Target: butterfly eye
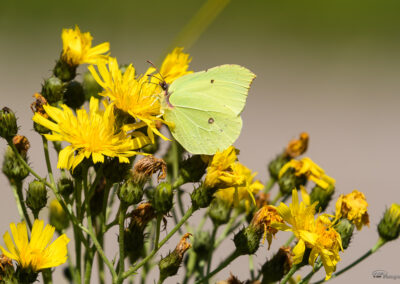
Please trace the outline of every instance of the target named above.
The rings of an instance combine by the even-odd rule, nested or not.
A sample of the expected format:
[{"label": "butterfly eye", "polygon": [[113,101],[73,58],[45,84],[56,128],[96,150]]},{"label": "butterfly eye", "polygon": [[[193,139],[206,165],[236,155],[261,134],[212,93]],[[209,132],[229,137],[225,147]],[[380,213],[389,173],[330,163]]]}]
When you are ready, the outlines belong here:
[{"label": "butterfly eye", "polygon": [[214,119],[213,118],[209,118],[208,121],[209,125],[210,124],[214,123]]}]

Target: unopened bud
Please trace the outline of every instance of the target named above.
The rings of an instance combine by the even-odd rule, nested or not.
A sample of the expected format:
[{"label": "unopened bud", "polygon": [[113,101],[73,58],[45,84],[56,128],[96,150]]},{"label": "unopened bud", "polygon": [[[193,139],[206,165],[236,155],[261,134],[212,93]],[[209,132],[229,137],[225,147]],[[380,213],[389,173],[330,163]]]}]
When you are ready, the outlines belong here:
[{"label": "unopened bud", "polygon": [[120,163],[118,158],[117,157],[110,160],[106,160],[103,164],[99,163],[95,164],[95,168],[99,168],[99,167],[103,166],[103,172],[104,176],[108,182],[113,183],[118,183],[124,181],[130,174],[130,170],[131,170],[134,157],[130,158],[129,157],[130,163]]},{"label": "unopened bud", "polygon": [[99,99],[100,98],[99,93],[101,93],[102,89],[102,88],[97,82],[94,78],[91,72],[87,71],[83,76],[83,82],[82,84],[85,97],[86,102],[87,101],[90,101],[90,99],[92,96]]},{"label": "unopened bud", "polygon": [[72,81],[67,84],[65,92],[63,97],[64,101],[65,104],[71,108],[76,109],[77,109],[82,106],[85,101],[85,97],[82,85],[78,82],[76,81]]},{"label": "unopened bud", "polygon": [[46,99],[49,104],[55,104],[63,99],[63,95],[65,90],[65,87],[63,83],[59,78],[55,77],[51,77],[45,81],[42,87],[42,89],[41,93],[45,99]]},{"label": "unopened bud", "polygon": [[50,208],[49,212],[50,224],[55,227],[58,232],[61,232],[69,226],[69,220],[67,215],[58,200],[55,199],[50,202]]},{"label": "unopened bud", "polygon": [[217,188],[210,188],[206,187],[203,183],[198,188],[194,189],[191,195],[192,204],[194,208],[205,208],[209,206],[211,202],[214,198],[214,193],[216,192]]},{"label": "unopened bud", "polygon": [[282,194],[285,195],[291,194],[292,190],[296,188],[300,188],[300,186],[304,186],[307,182],[307,178],[304,174],[299,176],[295,175],[295,169],[291,168],[290,168],[286,171],[285,171],[278,181],[279,187]]},{"label": "unopened bud", "polygon": [[[2,168],[3,173],[5,174],[11,183],[13,183],[16,181],[21,181],[26,178],[29,174],[29,172],[27,169],[20,161],[17,157],[13,150],[10,146],[7,146],[4,157]],[[24,160],[27,161],[27,157],[23,157]]]},{"label": "unopened bud", "polygon": [[164,182],[158,185],[155,189],[152,198],[152,204],[158,214],[167,214],[171,209],[173,205],[173,190],[171,184]]},{"label": "unopened bud", "polygon": [[237,233],[234,237],[234,241],[236,248],[237,252],[241,255],[247,255],[245,254],[251,255],[255,253],[258,249],[259,247],[260,241],[263,235],[263,230],[259,230],[253,226],[249,226],[245,228],[244,228]]},{"label": "unopened bud", "polygon": [[0,110],[0,136],[9,141],[11,139],[16,135],[18,131],[17,120],[15,115],[13,111],[7,107],[4,107],[4,108]]},{"label": "unopened bud", "polygon": [[123,185],[119,187],[118,194],[119,199],[124,202],[128,205],[133,205],[139,203],[142,199],[144,193],[143,190],[143,186],[139,184],[133,182],[132,180],[128,179]]},{"label": "unopened bud", "polygon": [[202,230],[195,233],[193,240],[193,249],[196,253],[200,260],[201,259],[206,259],[209,255],[210,250],[212,249],[214,244],[212,243],[211,238],[211,237],[208,231],[206,231]]},{"label": "unopened bud", "polygon": [[71,65],[66,62],[61,58],[57,61],[56,65],[53,70],[53,74],[62,81],[65,82],[73,80],[75,78],[76,74],[77,65]]},{"label": "unopened bud", "polygon": [[400,205],[395,203],[393,203],[390,208],[385,211],[385,213],[383,217],[378,225],[378,231],[381,238],[387,241],[389,241],[394,240],[398,238],[400,233]]},{"label": "unopened bud", "polygon": [[191,235],[190,233],[186,233],[182,238],[178,245],[177,246],[174,251],[173,251],[165,257],[159,262],[160,278],[160,283],[161,283],[168,277],[175,275],[178,271],[183,259],[184,254],[191,246],[191,245],[187,240]]},{"label": "unopened bud", "polygon": [[310,204],[312,204],[317,201],[319,202],[316,206],[316,210],[317,212],[321,212],[325,210],[329,204],[331,200],[335,190],[335,186],[331,185],[326,189],[324,189],[317,185],[315,185],[312,190],[310,194]]},{"label": "unopened bud", "polygon": [[42,181],[36,180],[35,180],[31,182],[30,183],[28,187],[26,201],[27,206],[31,209],[31,210],[35,217],[39,214],[40,210],[46,206],[47,202],[47,190],[45,185]]},{"label": "unopened bud", "polygon": [[214,224],[215,225],[221,225],[226,224],[229,220],[230,215],[231,211],[231,207],[229,203],[228,203],[224,200],[216,198],[214,199],[213,199],[210,205],[208,213],[210,217]]},{"label": "unopened bud", "polygon": [[283,277],[283,276],[287,274],[292,266],[293,262],[293,254],[290,247],[281,247],[275,255],[263,265],[261,271],[263,276],[262,280],[262,284],[274,283],[280,281]]},{"label": "unopened bud", "polygon": [[173,187],[177,187],[183,184],[190,182],[196,182],[200,181],[200,180],[205,173],[207,166],[208,163],[203,160],[201,155],[194,155],[189,158],[183,161],[180,170],[178,178]]},{"label": "unopened bud", "polygon": [[281,169],[286,163],[290,161],[290,159],[288,156],[281,154],[275,158],[275,159],[270,162],[268,166],[268,170],[272,179],[278,180],[279,173]]},{"label": "unopened bud", "polygon": [[342,244],[343,249],[347,249],[350,243],[352,238],[355,225],[347,219],[345,218],[341,218],[339,222],[334,226],[334,229],[339,233],[341,238]]}]

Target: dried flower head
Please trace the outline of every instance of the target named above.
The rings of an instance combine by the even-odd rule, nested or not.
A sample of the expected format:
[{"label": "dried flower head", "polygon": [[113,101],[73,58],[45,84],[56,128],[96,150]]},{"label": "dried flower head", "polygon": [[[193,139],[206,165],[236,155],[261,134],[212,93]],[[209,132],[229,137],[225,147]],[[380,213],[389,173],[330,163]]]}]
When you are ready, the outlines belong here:
[{"label": "dried flower head", "polygon": [[139,226],[140,228],[144,228],[148,223],[149,222],[156,217],[155,209],[152,207],[151,203],[142,203],[128,215],[130,218],[130,222],[129,227],[135,226]]},{"label": "dried flower head", "polygon": [[301,132],[299,139],[294,139],[289,142],[285,150],[285,155],[293,159],[305,153],[308,147],[309,137],[308,133],[304,132],[302,134]]},{"label": "dried flower head", "polygon": [[341,194],[336,203],[336,218],[344,217],[353,222],[358,230],[362,230],[361,229],[363,225],[369,225],[369,216],[367,210],[368,204],[366,200],[365,195],[357,190],[354,190],[353,192],[346,195]]},{"label": "dried flower head", "polygon": [[23,157],[26,157],[27,151],[29,150],[30,146],[29,140],[24,136],[18,134],[14,136],[12,140],[18,151]]},{"label": "dried flower head", "polygon": [[276,223],[283,223],[283,220],[274,206],[270,205],[265,205],[255,213],[251,222],[251,225],[262,230],[263,230],[264,234],[263,235],[263,244],[266,238],[268,242],[268,248],[269,250],[272,240],[272,239],[278,231],[277,229],[271,226],[271,224]]},{"label": "dried flower head", "polygon": [[165,179],[167,175],[167,166],[166,162],[162,159],[156,158],[153,156],[146,156],[138,161],[134,166],[134,174],[143,174],[148,177],[157,172],[158,172],[158,178],[157,176],[158,181],[161,179]]},{"label": "dried flower head", "polygon": [[36,99],[35,100],[31,105],[31,109],[33,112],[34,113],[38,113],[46,118],[48,118],[48,116],[43,106],[48,104],[46,103],[48,103],[46,99],[41,94],[37,93],[36,93],[32,96]]}]

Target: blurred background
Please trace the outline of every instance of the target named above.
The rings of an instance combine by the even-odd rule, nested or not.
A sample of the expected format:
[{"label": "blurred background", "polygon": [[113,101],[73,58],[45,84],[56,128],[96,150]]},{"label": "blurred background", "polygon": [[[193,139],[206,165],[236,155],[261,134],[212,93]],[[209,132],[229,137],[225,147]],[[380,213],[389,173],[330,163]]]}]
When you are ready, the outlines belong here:
[{"label": "blurred background", "polygon": [[[243,115],[244,126],[240,137],[234,145],[241,150],[239,161],[258,173],[258,178],[265,183],[267,177],[266,164],[303,130],[310,134],[310,145],[306,155],[311,158],[337,180],[337,189],[334,198],[357,189],[364,192],[369,202],[370,227],[355,233],[352,244],[343,254],[337,269],[344,267],[374,245],[378,237],[376,227],[385,209],[393,202],[400,202],[399,170],[400,148],[400,19],[399,14],[400,2],[395,0],[279,1],[232,0],[198,38],[194,30],[185,49],[193,58],[190,69],[197,71],[225,63],[236,63],[247,67],[258,75],[252,86]],[[148,67],[146,60],[158,61],[174,44],[185,43],[178,35],[205,2],[204,0],[180,1],[38,1],[0,1],[0,106],[8,106],[16,112],[19,119],[20,133],[28,137],[31,143],[30,160],[32,166],[42,175],[46,173],[40,138],[32,129],[30,105],[33,101],[32,95],[41,89],[41,84],[49,75],[62,49],[61,36],[62,28],[73,28],[76,24],[84,31],[90,31],[94,39],[93,44],[109,41],[111,45],[111,55],[117,57],[119,63],[133,63],[140,73]],[[386,245],[374,255],[331,283],[376,283],[371,274],[375,270],[384,270],[393,275],[400,275],[398,260],[400,253],[399,240]],[[6,177],[0,175],[0,236],[6,231],[10,222],[18,222],[17,210]],[[226,279],[231,271],[243,281],[248,278],[248,258],[244,255],[219,273],[215,279],[220,280]],[[269,251],[266,246],[260,247],[254,265],[259,268],[290,235],[280,232]],[[233,248],[231,240],[226,240],[215,255],[213,265],[218,264]],[[117,235],[110,233],[108,255],[113,257]],[[153,283],[158,277],[157,267],[146,283]],[[56,283],[65,284],[58,267]],[[182,277],[168,278],[165,283],[178,283]],[[178,242],[172,238],[163,255]],[[0,150],[2,155],[7,145],[1,139]],[[317,280],[324,276],[323,269],[312,279]],[[311,270],[308,266],[300,272],[304,276]],[[87,66],[78,69],[83,73]],[[335,209],[332,203],[328,211]],[[91,283],[98,282],[96,276]]]}]

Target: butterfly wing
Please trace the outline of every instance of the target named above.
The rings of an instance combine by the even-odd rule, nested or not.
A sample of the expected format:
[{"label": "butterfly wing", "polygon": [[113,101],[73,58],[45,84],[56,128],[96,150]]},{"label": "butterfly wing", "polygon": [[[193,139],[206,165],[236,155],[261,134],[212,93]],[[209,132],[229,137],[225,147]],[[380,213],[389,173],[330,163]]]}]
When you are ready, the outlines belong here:
[{"label": "butterfly wing", "polygon": [[207,154],[211,155],[223,150],[232,144],[238,137],[240,133],[242,125],[242,121],[240,115],[244,107],[250,85],[255,76],[252,72],[245,68],[238,65],[222,65],[207,70],[186,75],[174,81],[171,85],[169,89],[170,96],[169,101],[172,107],[164,105],[164,119],[175,124],[171,128],[171,132],[175,139],[188,151],[194,154]]}]

